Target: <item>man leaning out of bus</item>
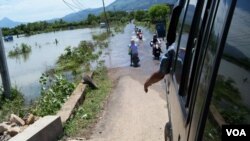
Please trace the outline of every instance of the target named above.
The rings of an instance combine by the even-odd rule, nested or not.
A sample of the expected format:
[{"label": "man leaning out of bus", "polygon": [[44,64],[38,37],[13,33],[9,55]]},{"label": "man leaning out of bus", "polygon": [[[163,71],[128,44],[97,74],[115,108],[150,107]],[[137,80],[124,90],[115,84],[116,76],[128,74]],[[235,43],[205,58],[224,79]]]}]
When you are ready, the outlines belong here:
[{"label": "man leaning out of bus", "polygon": [[160,69],[152,74],[146,81],[144,85],[144,91],[147,92],[148,92],[148,87],[157,82],[163,79],[165,75],[169,73],[170,71],[172,62],[175,55],[176,50],[175,47],[174,43],[167,49],[167,53],[162,57],[160,65]]}]

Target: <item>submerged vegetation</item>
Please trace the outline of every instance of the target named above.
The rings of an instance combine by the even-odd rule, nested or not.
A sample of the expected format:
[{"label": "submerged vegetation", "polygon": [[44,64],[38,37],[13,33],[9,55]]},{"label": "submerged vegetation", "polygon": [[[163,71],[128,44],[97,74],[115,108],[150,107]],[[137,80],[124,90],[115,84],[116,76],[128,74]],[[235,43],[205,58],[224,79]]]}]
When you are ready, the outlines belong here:
[{"label": "submerged vegetation", "polygon": [[97,60],[99,56],[98,54],[94,52],[95,50],[94,44],[91,42],[83,41],[82,40],[78,46],[78,47],[71,48],[73,47],[68,47],[65,49],[65,53],[60,56],[57,62],[57,64],[56,71],[60,71],[58,72],[69,70],[74,70],[81,67],[82,66],[87,70],[89,70],[90,63],[95,60]]},{"label": "submerged vegetation", "polygon": [[20,55],[27,54],[31,52],[31,46],[28,45],[24,43],[22,43],[19,48],[19,46],[14,47],[14,50],[9,51],[9,52],[8,56],[11,57],[15,57]]}]

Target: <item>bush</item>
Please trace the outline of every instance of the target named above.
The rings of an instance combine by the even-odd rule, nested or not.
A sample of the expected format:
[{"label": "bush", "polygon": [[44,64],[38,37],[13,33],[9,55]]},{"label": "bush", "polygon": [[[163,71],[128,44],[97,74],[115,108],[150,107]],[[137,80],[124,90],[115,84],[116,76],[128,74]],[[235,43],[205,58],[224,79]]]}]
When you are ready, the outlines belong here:
[{"label": "bush", "polygon": [[73,83],[69,82],[61,75],[55,75],[54,78],[49,80],[49,77],[44,74],[40,77],[40,81],[39,81],[42,86],[41,89],[41,96],[40,98],[35,105],[35,107],[32,112],[36,115],[41,116],[49,115],[52,114],[56,114],[57,111],[61,108],[62,104],[66,101],[73,91],[75,87],[75,86]]},{"label": "bush", "polygon": [[0,91],[0,122],[5,121],[9,118],[10,114],[15,114],[21,117],[23,117],[24,116],[26,112],[24,102],[24,98],[20,91],[15,87],[13,88],[11,88],[11,95],[10,99],[8,99],[4,98],[3,93],[3,89],[4,88],[0,87],[1,90]]},{"label": "bush", "polygon": [[9,57],[14,57],[18,56],[22,54],[26,54],[31,52],[31,46],[28,45],[24,43],[23,42],[19,48],[18,46],[13,48],[15,49],[14,50],[9,51],[9,55],[8,53]]}]

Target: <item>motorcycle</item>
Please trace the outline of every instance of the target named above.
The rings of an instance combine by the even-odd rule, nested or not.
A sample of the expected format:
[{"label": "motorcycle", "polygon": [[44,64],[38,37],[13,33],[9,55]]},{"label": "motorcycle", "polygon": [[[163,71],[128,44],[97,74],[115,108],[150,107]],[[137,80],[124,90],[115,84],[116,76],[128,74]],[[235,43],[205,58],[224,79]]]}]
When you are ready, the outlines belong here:
[{"label": "motorcycle", "polygon": [[140,41],[141,39],[142,41],[142,33],[139,33],[138,37]]},{"label": "motorcycle", "polygon": [[160,59],[160,55],[162,52],[161,47],[159,43],[153,43],[153,40],[152,42],[151,40],[150,45],[152,48],[152,54],[153,54],[155,59],[159,60]]},{"label": "motorcycle", "polygon": [[139,60],[138,54],[132,54],[132,62],[134,67],[139,67],[139,63],[140,59]]}]

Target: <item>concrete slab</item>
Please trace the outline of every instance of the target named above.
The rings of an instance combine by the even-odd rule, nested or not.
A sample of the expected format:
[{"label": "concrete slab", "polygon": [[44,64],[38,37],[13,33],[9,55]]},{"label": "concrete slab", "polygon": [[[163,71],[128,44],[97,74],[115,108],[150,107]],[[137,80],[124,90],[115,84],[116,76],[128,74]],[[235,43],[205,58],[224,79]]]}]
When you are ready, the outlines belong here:
[{"label": "concrete slab", "polygon": [[31,125],[22,132],[17,135],[9,140],[10,141],[56,141],[60,135],[61,136],[63,134],[63,130],[61,121],[59,116],[45,116],[37,121],[33,124]]},{"label": "concrete slab", "polygon": [[[58,111],[57,115],[61,117],[61,120],[63,124],[68,120],[73,113],[75,108],[79,106],[79,105],[83,103],[85,97],[85,93],[84,93],[86,86],[86,84],[80,83],[78,85],[69,98],[64,104],[60,110],[61,111]],[[92,79],[93,73],[93,72],[91,72],[86,75],[90,76]]]},{"label": "concrete slab", "polygon": [[57,115],[61,117],[62,124],[63,123],[65,123],[70,117],[73,113],[74,112],[74,108],[78,106],[78,105],[80,105],[78,104],[83,102],[85,96],[84,92],[86,85],[81,83],[80,82],[69,98],[64,104],[61,109],[57,114]]}]

